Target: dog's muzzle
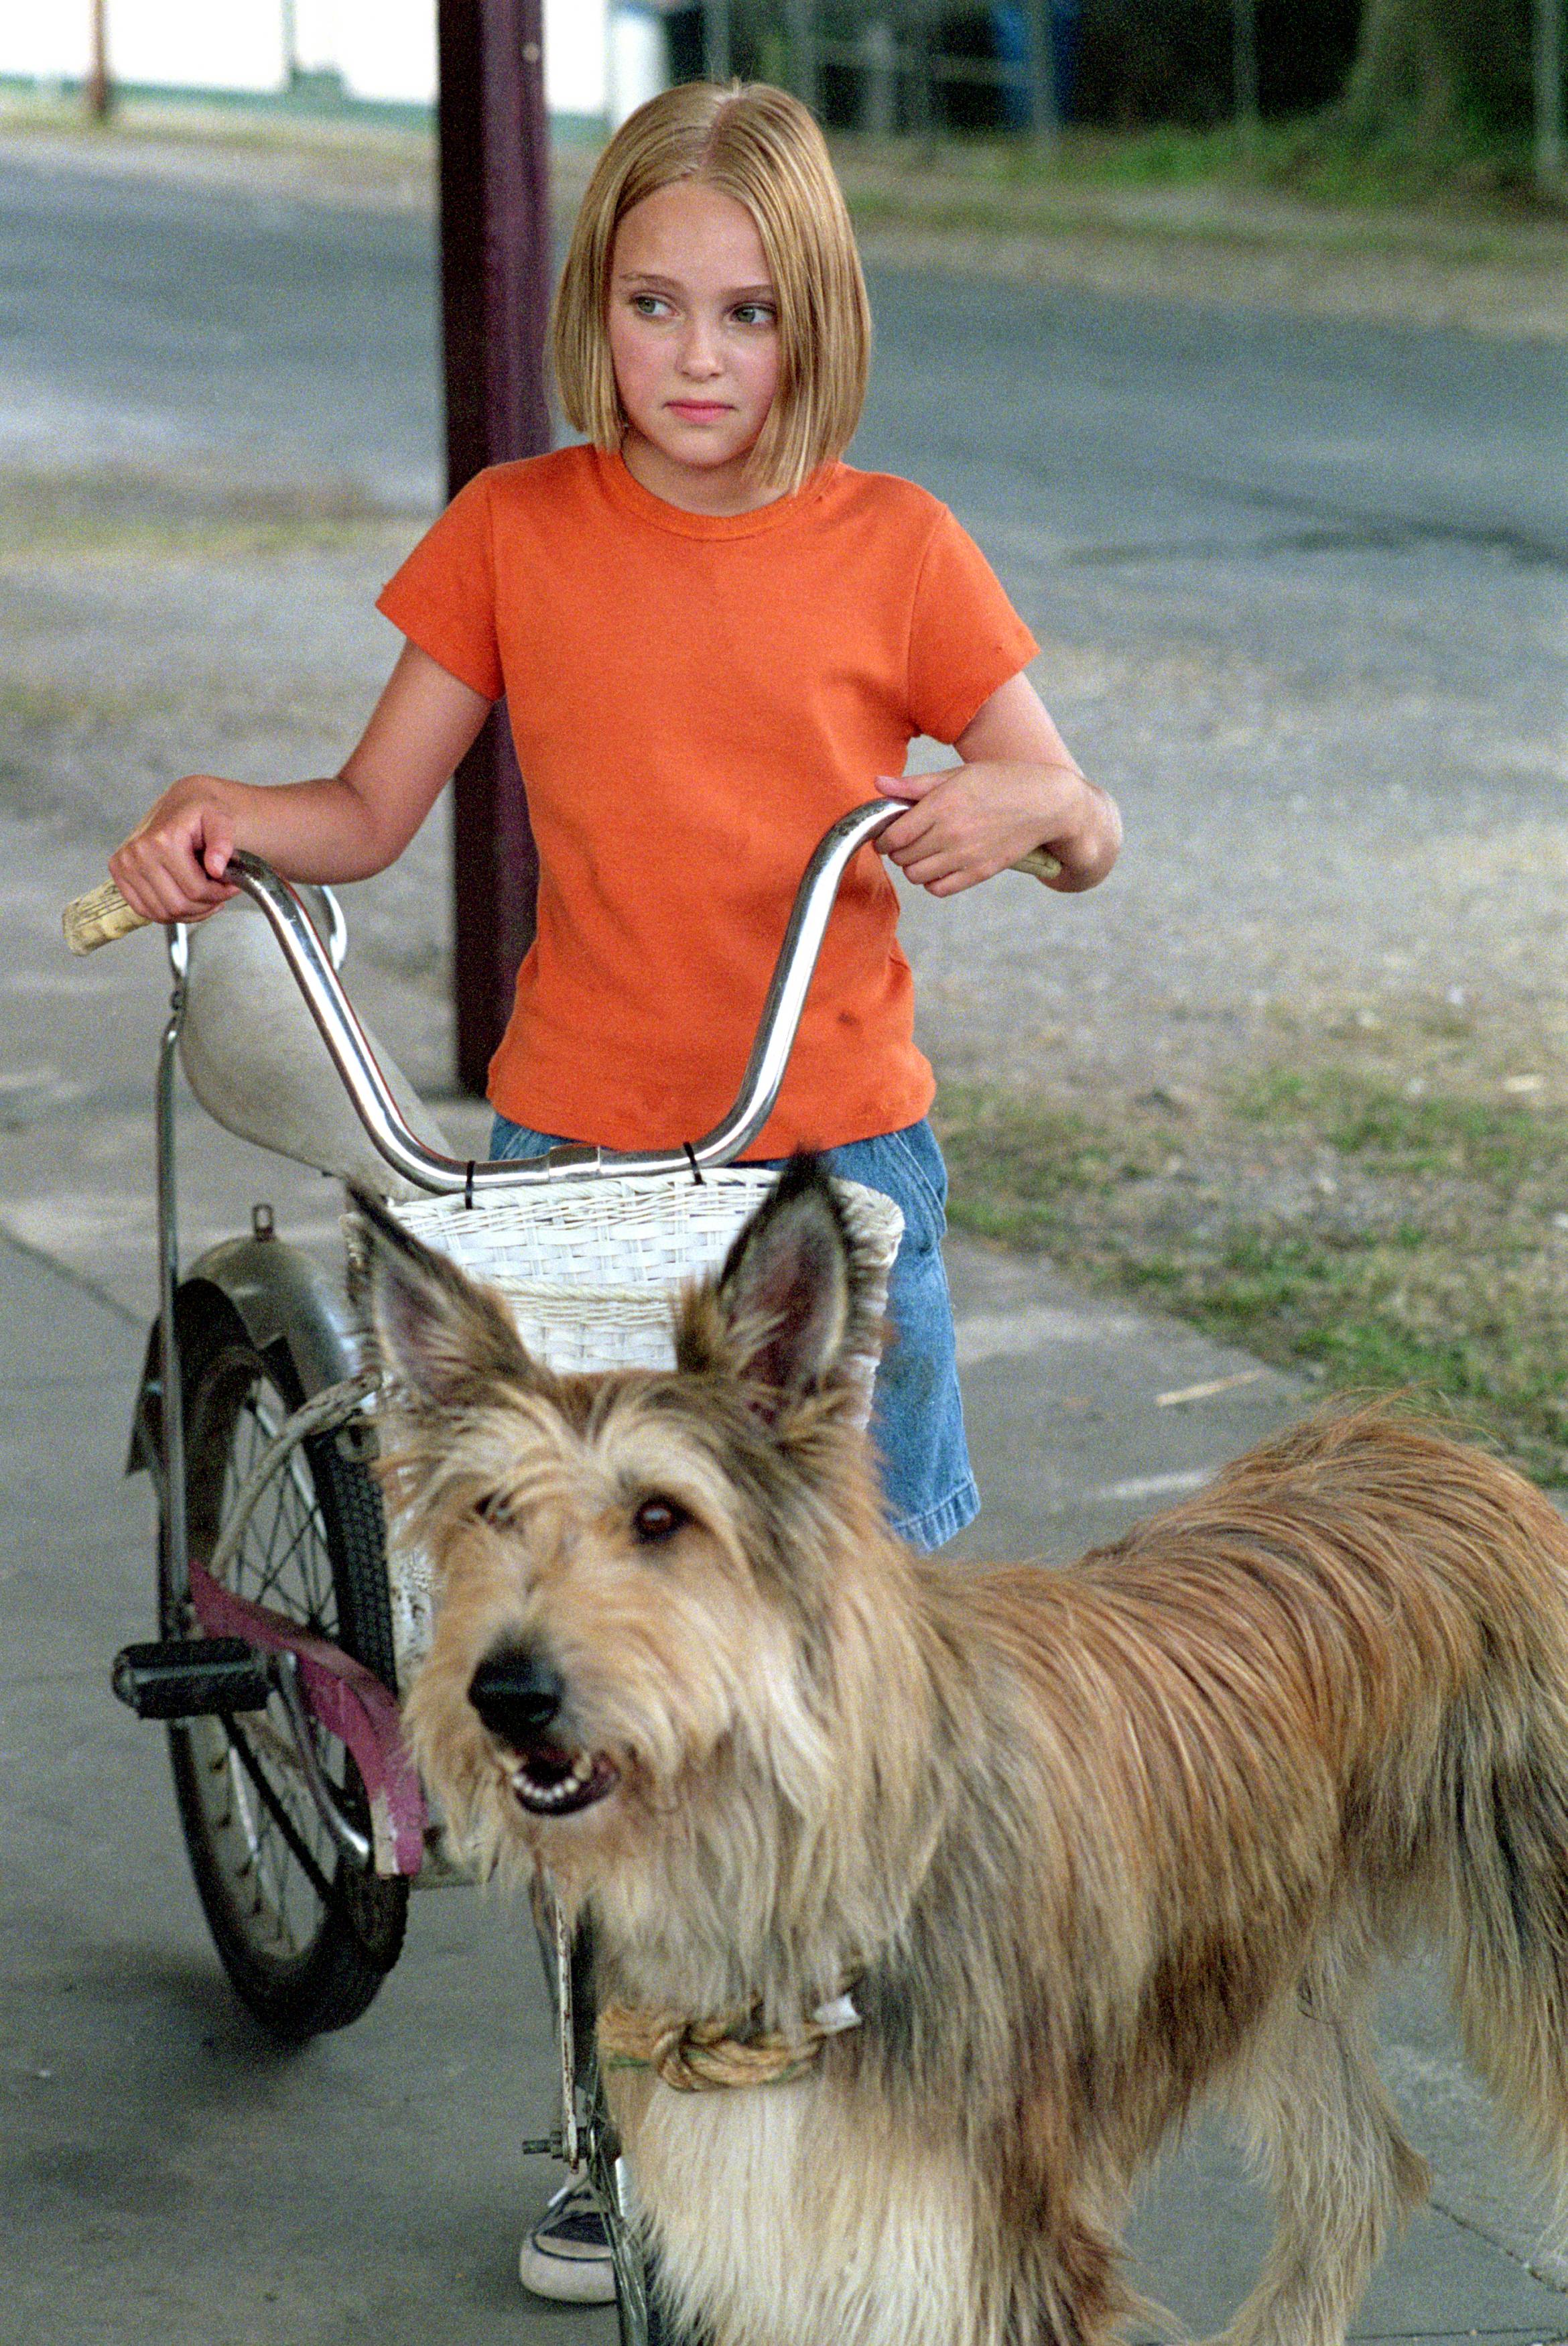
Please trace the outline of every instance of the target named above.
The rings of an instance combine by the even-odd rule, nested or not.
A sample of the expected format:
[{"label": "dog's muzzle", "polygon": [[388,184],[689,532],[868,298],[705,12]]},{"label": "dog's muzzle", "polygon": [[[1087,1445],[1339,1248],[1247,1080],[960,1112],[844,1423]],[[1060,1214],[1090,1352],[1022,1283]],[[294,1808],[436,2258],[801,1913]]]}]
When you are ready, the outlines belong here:
[{"label": "dog's muzzle", "polygon": [[518,1802],[535,1816],[556,1817],[576,1812],[605,1798],[618,1780],[619,1770],[608,1755],[594,1753],[568,1742],[561,1728],[566,1688],[559,1673],[540,1648],[510,1646],[494,1650],[476,1668],[467,1688],[468,1699],[489,1733],[514,1760],[509,1780]]}]

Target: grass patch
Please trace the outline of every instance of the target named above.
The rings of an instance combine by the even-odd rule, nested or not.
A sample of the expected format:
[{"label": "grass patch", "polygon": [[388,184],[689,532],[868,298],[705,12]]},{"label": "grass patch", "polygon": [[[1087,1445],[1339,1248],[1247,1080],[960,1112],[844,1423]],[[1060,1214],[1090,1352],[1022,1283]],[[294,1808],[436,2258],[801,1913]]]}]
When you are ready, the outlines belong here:
[{"label": "grass patch", "polygon": [[[1371,212],[1394,207],[1454,217],[1564,216],[1563,196],[1539,189],[1529,137],[1451,133],[1436,139],[1352,138],[1331,113],[1259,123],[1247,134],[1230,122],[1202,130],[1165,124],[1125,132],[1071,126],[1050,147],[984,134],[945,136],[936,149],[939,167],[959,178],[1021,193],[1065,186],[1191,190],[1215,185],[1288,194],[1312,203]],[[852,178],[854,161],[866,148],[852,136],[835,140]]]},{"label": "grass patch", "polygon": [[1425,143],[1413,138],[1371,141],[1349,137],[1330,116],[1260,123],[1248,137],[1228,123],[1205,131],[1166,127],[1120,136],[1080,134],[1072,160],[1078,172],[1113,183],[1181,187],[1217,181],[1289,192],[1311,200],[1369,209],[1394,205],[1434,209],[1450,214],[1458,209],[1493,207],[1512,211],[1543,209],[1532,175],[1532,158],[1528,139],[1452,136]]},{"label": "grass patch", "polygon": [[1457,1404],[1541,1481],[1568,1478],[1568,1117],[1455,1092],[1409,1091],[1338,1066],[1267,1070],[1237,1086],[1227,1098],[1178,1108],[1156,1093],[1092,1117],[1038,1107],[1018,1095],[977,1086],[943,1086],[936,1119],[952,1175],[953,1224],[979,1235],[1045,1250],[1069,1274],[1141,1298],[1278,1364],[1307,1371],[1334,1389],[1417,1391]]},{"label": "grass patch", "polygon": [[1397,1087],[1342,1070],[1273,1070],[1237,1086],[1231,1096],[1240,1118],[1311,1134],[1345,1158],[1361,1158],[1390,1174],[1441,1174],[1482,1180],[1511,1179],[1568,1166],[1563,1121],[1521,1106],[1431,1092],[1425,1086]]},{"label": "grass patch", "polygon": [[1037,1109],[1010,1094],[954,1087],[942,1091],[942,1135],[949,1158],[955,1198],[954,1219],[981,1234],[1017,1243],[1050,1243],[1050,1234],[1077,1219],[1076,1209],[1113,1191],[1119,1184],[1148,1178],[1160,1159],[1149,1135],[1095,1125],[1079,1112]]},{"label": "grass patch", "polygon": [[89,555],[219,559],[326,552],[394,532],[400,544],[422,517],[392,513],[350,484],[238,489],[229,484],[115,469],[73,473],[8,471],[0,475],[0,556]]}]

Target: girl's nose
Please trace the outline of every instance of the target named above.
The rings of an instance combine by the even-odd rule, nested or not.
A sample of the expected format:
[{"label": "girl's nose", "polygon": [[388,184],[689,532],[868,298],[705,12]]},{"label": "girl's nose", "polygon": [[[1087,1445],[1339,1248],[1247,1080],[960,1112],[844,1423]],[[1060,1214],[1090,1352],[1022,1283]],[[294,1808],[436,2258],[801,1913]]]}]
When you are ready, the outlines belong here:
[{"label": "girl's nose", "polygon": [[718,348],[718,337],[713,328],[703,320],[692,320],[688,324],[681,352],[681,363],[684,371],[689,373],[707,375],[718,372],[723,364]]}]

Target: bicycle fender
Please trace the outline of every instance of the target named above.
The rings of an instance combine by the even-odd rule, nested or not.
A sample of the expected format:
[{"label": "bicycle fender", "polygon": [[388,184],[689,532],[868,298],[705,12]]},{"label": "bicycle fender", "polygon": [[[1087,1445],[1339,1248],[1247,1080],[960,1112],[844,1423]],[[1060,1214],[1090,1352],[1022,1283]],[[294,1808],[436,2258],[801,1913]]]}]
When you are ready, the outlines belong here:
[{"label": "bicycle fender", "polygon": [[[254,1349],[264,1353],[280,1344],[289,1353],[306,1398],[363,1370],[369,1358],[370,1334],[364,1320],[346,1298],[341,1278],[280,1239],[247,1237],[221,1241],[196,1260],[182,1280],[176,1296],[176,1331],[182,1335],[193,1319],[221,1303],[234,1314]],[[135,1407],[127,1473],[158,1469],[161,1391],[158,1332],[156,1321],[151,1331]]]}]

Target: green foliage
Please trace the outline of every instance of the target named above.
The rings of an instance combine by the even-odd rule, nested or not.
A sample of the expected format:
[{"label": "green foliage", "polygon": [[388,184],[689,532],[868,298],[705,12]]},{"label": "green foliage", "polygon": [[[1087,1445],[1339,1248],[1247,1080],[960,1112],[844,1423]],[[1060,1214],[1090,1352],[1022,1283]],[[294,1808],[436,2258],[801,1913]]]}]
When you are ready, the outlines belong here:
[{"label": "green foliage", "polygon": [[1231,1096],[1237,1114],[1254,1123],[1283,1123],[1311,1129],[1340,1155],[1378,1158],[1386,1171],[1408,1174],[1441,1172],[1462,1178],[1497,1180],[1568,1163],[1568,1129],[1561,1120],[1516,1105],[1435,1094],[1423,1087],[1396,1088],[1344,1070],[1271,1070],[1237,1086]]},{"label": "green foliage", "polygon": [[1346,87],[1343,117],[1357,138],[1484,138],[1520,129],[1529,121],[1532,106],[1532,0],[1366,0],[1357,56]]},{"label": "green foliage", "polygon": [[[987,189],[1025,204],[1032,194],[1047,209],[1053,190],[1085,186],[1196,189],[1206,186],[1277,190],[1310,202],[1369,211],[1389,205],[1470,211],[1500,199],[1509,212],[1540,204],[1528,132],[1486,133],[1452,127],[1428,136],[1400,128],[1380,135],[1351,134],[1339,112],[1330,112],[1262,124],[1248,135],[1228,121],[1201,129],[1166,124],[1114,133],[1073,128],[1050,149],[1028,141],[978,138],[944,142],[941,161],[956,189],[973,191],[974,202],[953,225],[1017,227],[1021,221],[985,206]],[[903,207],[854,185],[852,144],[844,152],[850,169],[851,206],[858,219],[903,212]],[[934,217],[928,197],[920,206],[922,219]]]}]

